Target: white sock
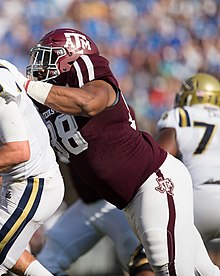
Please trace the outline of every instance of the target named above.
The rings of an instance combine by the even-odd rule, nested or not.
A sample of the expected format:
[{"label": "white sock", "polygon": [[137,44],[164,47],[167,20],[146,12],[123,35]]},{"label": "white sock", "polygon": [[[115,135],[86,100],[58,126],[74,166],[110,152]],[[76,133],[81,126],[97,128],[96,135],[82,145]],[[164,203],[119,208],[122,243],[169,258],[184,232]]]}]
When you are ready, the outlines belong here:
[{"label": "white sock", "polygon": [[45,267],[41,265],[39,261],[36,260],[34,261],[29,265],[24,274],[26,276],[52,276],[54,275],[50,273]]}]

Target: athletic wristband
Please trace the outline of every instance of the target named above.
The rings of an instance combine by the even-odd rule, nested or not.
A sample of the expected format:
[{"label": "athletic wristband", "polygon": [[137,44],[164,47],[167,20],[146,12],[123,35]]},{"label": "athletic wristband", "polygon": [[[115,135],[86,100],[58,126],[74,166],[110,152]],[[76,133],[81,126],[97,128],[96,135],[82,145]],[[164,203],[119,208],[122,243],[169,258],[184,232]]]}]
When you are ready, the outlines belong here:
[{"label": "athletic wristband", "polygon": [[38,102],[42,104],[44,104],[49,93],[51,89],[52,85],[52,84],[39,81],[33,81],[27,80],[24,85],[24,87],[28,95],[29,95]]}]

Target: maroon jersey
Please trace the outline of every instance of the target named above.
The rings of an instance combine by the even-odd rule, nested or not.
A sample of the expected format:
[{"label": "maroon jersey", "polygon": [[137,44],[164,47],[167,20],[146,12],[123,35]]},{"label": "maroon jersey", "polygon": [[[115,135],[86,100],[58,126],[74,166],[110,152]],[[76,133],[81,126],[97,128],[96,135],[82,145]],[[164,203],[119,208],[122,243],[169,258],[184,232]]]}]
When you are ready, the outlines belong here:
[{"label": "maroon jersey", "polygon": [[68,166],[69,171],[73,181],[74,187],[78,195],[83,201],[85,203],[90,203],[95,202],[98,200],[102,199],[102,198],[92,187],[85,184],[84,182],[72,167],[70,162],[70,164]]},{"label": "maroon jersey", "polygon": [[74,171],[85,185],[84,190],[87,185],[92,193],[94,189],[97,194],[122,210],[129,203],[136,193],[138,189],[151,174],[160,167],[166,157],[166,152],[162,150],[150,135],[136,129],[129,109],[118,87],[118,85],[109,67],[107,60],[100,56],[95,55],[78,58],[74,63],[71,70],[66,79],[68,85],[74,87],[80,87],[87,82],[96,79],[101,79],[110,83],[117,93],[117,102],[111,107],[107,108],[96,116],[92,117],[71,116],[57,112],[43,105],[37,104],[39,111],[42,115],[48,127],[51,137],[51,143],[58,155],[63,155],[68,158]]},{"label": "maroon jersey", "polygon": [[[78,196],[86,203],[91,203],[101,199],[103,198],[90,186],[86,185],[80,177],[72,167],[70,162],[70,164],[68,166],[69,172],[72,178],[74,187],[77,192]],[[130,105],[129,107],[131,113],[132,119],[133,120],[135,120],[135,113],[132,107]]]}]

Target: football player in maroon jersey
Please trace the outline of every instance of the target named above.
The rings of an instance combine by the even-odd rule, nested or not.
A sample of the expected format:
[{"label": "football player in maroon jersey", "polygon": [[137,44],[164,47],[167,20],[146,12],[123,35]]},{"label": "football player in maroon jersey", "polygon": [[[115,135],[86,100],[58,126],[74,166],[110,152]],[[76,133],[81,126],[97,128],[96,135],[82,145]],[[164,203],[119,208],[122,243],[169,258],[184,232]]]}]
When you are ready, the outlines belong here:
[{"label": "football player in maroon jersey", "polygon": [[[68,270],[76,260],[87,252],[105,236],[110,238],[115,246],[115,251],[119,261],[125,271],[129,272],[130,276],[151,276],[155,274],[150,272],[150,266],[144,252],[139,246],[140,242],[134,234],[125,217],[122,210],[117,209],[115,206],[105,200],[93,189],[85,184],[81,178],[74,172],[70,163],[64,167],[68,172],[79,198],[65,211],[52,228],[46,231],[45,244],[36,258],[55,275],[64,275],[64,271]],[[133,108],[129,107],[131,114],[133,120],[135,116]],[[32,238],[38,243],[38,236]]]},{"label": "football player in maroon jersey", "polygon": [[57,153],[68,158],[74,171],[87,185],[93,189],[103,198],[124,211],[132,227],[144,246],[146,254],[152,268],[156,275],[180,275],[185,276],[194,275],[194,270],[203,275],[220,275],[219,269],[211,262],[200,236],[193,223],[193,204],[192,181],[189,173],[183,163],[160,148],[158,144],[148,133],[137,130],[131,119],[130,111],[117,82],[110,69],[108,60],[101,56],[95,43],[86,35],[76,30],[64,28],[52,31],[43,37],[31,52],[31,62],[26,71],[31,80],[24,79],[24,85],[28,94],[39,103],[38,107],[52,135],[51,142]]}]

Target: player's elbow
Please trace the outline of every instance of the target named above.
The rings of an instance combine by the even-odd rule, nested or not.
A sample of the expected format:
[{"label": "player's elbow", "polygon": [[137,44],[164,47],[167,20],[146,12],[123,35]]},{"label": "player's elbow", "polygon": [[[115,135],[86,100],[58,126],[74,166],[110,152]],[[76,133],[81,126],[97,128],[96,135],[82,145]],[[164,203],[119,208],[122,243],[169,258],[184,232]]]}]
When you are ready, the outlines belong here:
[{"label": "player's elbow", "polygon": [[98,107],[91,105],[84,105],[82,109],[82,115],[86,116],[87,117],[93,117],[100,113],[101,110],[99,109],[96,108]]},{"label": "player's elbow", "polygon": [[85,100],[81,102],[81,109],[82,115],[89,117],[93,117],[100,113],[105,107],[101,102],[101,105],[99,101],[96,97],[90,96],[90,97],[85,99]]},{"label": "player's elbow", "polygon": [[110,85],[102,81],[96,81],[88,83],[84,87],[84,89],[81,89],[81,99],[80,97],[81,103],[81,107],[82,113],[84,116],[93,117],[95,116],[104,110],[109,104],[111,97],[111,92],[114,96],[115,98],[115,92]]}]

